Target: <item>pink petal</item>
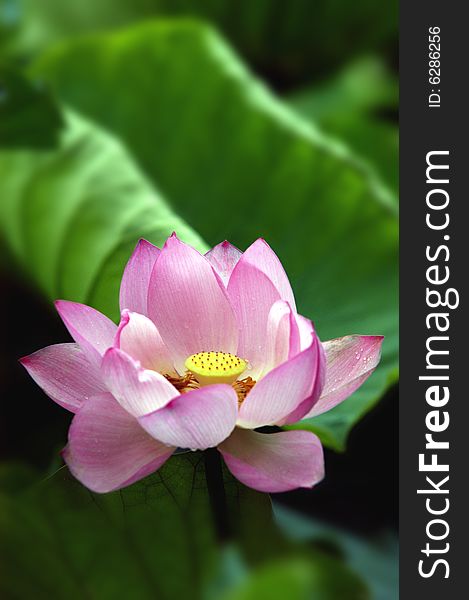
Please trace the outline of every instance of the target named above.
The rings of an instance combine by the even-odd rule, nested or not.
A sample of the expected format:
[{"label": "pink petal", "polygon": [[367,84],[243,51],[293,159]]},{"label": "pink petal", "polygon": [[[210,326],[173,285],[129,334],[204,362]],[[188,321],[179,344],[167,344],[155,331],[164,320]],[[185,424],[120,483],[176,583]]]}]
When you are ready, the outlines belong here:
[{"label": "pink petal", "polygon": [[62,300],[55,301],[56,308],[70,334],[79,345],[87,357],[90,362],[99,366],[101,362],[102,356],[108,348],[112,347],[117,327],[111,320],[96,310],[86,305]]},{"label": "pink petal", "polygon": [[312,407],[318,402],[324,386],[326,373],[326,361],[325,352],[322,344],[318,341],[318,348],[319,352],[318,363],[315,382],[311,394],[302,402],[286,417],[282,420],[281,425],[285,425],[295,423],[303,418],[306,414],[310,412]]},{"label": "pink petal", "polygon": [[[279,300],[272,305],[268,316],[266,338],[266,357],[260,377],[264,376],[270,371],[282,363],[298,354],[300,350],[300,336],[296,316],[286,301]],[[311,340],[311,334],[308,339]]]},{"label": "pink petal", "polygon": [[180,372],[184,372],[184,363],[187,357],[201,351],[218,351],[236,353],[238,337],[238,328],[235,317],[222,283],[205,257],[173,235],[167,241],[153,270],[150,281],[148,301],[149,315],[156,325],[162,337],[175,359],[175,366]]},{"label": "pink petal", "polygon": [[49,346],[21,359],[21,364],[25,367],[32,378],[44,391],[49,397],[63,407],[72,412],[76,412],[89,397],[105,390],[99,370],[87,360],[86,356],[77,344],[69,343]]},{"label": "pink petal", "polygon": [[[326,369],[325,353],[322,344],[319,343],[318,348],[319,352],[318,365],[314,387],[310,395],[303,402],[298,405],[296,409],[289,414],[281,423],[283,425],[295,423],[304,417],[311,409],[318,400],[324,386]],[[300,351],[309,346],[311,339],[311,335],[316,335],[313,324],[311,321],[297,314],[296,317],[296,323],[298,328]]]},{"label": "pink petal", "polygon": [[331,409],[347,398],[363,384],[373,372],[380,360],[381,348],[383,336],[368,336],[352,335],[323,342],[326,358],[326,375],[324,387],[319,399],[305,418],[316,416]]},{"label": "pink petal", "polygon": [[240,261],[252,264],[265,274],[272,282],[278,291],[280,298],[288,302],[291,307],[296,311],[296,305],[292,289],[287,275],[280,261],[275,253],[263,239],[258,239],[243,253]]},{"label": "pink petal", "polygon": [[124,310],[122,314],[121,322],[118,328],[115,340],[115,346],[119,348],[136,360],[139,361],[144,368],[153,370],[163,374],[169,374],[175,371],[169,352],[153,322],[148,318],[140,314]]},{"label": "pink petal", "polygon": [[73,419],[69,432],[68,444],[64,450],[63,457],[73,475],[84,485],[95,492],[105,493],[127,486],[157,470],[171,455],[175,450],[155,440],[144,431],[135,419],[119,406],[111,394],[105,393],[93,397],[85,403]]},{"label": "pink petal", "polygon": [[148,289],[151,273],[155,263],[160,253],[160,249],[142,238],[138,243],[125,268],[121,282],[120,291],[120,305],[121,311],[127,309],[147,316],[147,303]]},{"label": "pink petal", "polygon": [[230,385],[219,384],[204,387],[182,394],[173,400],[163,408],[140,418],[139,423],[152,436],[166,444],[186,448],[203,450],[217,445],[228,437],[235,427],[238,404],[238,397]]},{"label": "pink petal", "polygon": [[224,241],[213,248],[208,252],[205,255],[221,279],[225,286],[227,286],[229,279],[234,268],[242,254],[238,249],[227,241]]},{"label": "pink petal", "polygon": [[[237,422],[240,427],[251,429],[266,425],[283,424],[284,420],[306,400],[311,396],[315,384],[320,356],[320,344],[317,337],[313,336],[309,347],[271,371],[254,386],[241,405]],[[310,409],[311,404],[304,408],[304,415]]]},{"label": "pink petal", "polygon": [[264,273],[248,262],[240,260],[233,271],[227,289],[230,300],[235,312],[237,321],[240,329],[237,355],[248,361],[252,370],[249,374],[255,379],[262,371],[267,358],[267,323],[272,305],[280,299],[278,291],[270,280]]},{"label": "pink petal", "polygon": [[309,346],[311,342],[311,335],[314,334],[314,326],[312,322],[308,319],[298,314],[296,316],[296,323],[297,323],[300,340],[300,350],[303,350]]},{"label": "pink petal", "polygon": [[107,351],[103,359],[101,372],[107,387],[123,408],[136,417],[149,413],[164,406],[179,394],[175,387],[164,377],[155,371],[144,369],[126,353],[116,348],[113,348]]},{"label": "pink petal", "polygon": [[293,431],[265,434],[236,428],[229,438],[218,447],[227,466],[234,476],[244,484],[259,491],[271,493],[287,491],[301,487],[310,488],[317,484],[324,477],[324,463],[322,446],[317,436],[310,432],[302,431]]}]

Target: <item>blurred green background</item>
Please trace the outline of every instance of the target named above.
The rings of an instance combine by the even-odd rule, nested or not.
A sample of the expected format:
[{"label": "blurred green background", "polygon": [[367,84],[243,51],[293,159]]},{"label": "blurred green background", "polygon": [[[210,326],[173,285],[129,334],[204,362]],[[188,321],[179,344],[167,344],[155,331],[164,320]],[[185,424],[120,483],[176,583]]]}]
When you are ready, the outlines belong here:
[{"label": "blurred green background", "polygon": [[[74,3],[55,0],[0,0],[0,293],[5,324],[1,341],[0,590],[1,598],[146,598],[260,599],[390,600],[398,597],[394,452],[398,339],[397,205],[398,169],[397,3],[366,0],[84,0]],[[314,320],[322,340],[352,333],[385,334],[382,363],[370,380],[343,405],[300,426],[318,433],[327,448],[325,482],[310,492],[295,492],[274,498],[274,512],[268,498],[245,489],[225,474],[234,534],[229,544],[220,545],[213,530],[201,459],[197,454],[174,457],[158,474],[121,493],[98,498],[70,480],[56,457],[65,440],[69,416],[47,399],[17,366],[17,357],[68,338],[51,308],[51,299],[65,298],[90,304],[117,319],[117,289],[124,265],[139,236],[160,245],[172,231],[202,250],[226,238],[242,249],[258,237],[264,237],[279,255],[291,279],[301,312]]]}]

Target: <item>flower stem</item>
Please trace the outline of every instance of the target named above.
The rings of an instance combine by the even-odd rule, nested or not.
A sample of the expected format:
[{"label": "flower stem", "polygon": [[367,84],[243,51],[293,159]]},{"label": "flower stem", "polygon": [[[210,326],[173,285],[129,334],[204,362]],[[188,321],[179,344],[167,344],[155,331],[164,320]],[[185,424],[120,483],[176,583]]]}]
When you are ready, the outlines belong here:
[{"label": "flower stem", "polygon": [[217,540],[221,543],[227,542],[231,536],[231,531],[227,507],[223,476],[222,464],[220,455],[216,448],[210,448],[204,451],[205,472],[208,492],[210,504],[214,521]]}]

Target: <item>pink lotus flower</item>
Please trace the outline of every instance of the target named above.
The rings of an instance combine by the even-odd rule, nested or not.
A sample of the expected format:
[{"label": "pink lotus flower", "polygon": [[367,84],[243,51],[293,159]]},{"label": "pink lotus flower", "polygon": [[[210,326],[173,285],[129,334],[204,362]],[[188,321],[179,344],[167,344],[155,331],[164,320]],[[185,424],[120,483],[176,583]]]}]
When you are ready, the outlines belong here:
[{"label": "pink lotus flower", "polygon": [[218,245],[204,256],[172,235],[161,250],[141,239],[125,269],[120,288],[121,320],[119,326],[89,306],[66,301],[57,301],[56,308],[75,342],[49,346],[21,360],[32,377],[54,401],[75,414],[63,455],[72,474],[92,491],[107,492],[127,486],[157,470],[178,447],[202,450],[217,446],[231,472],[243,483],[262,492],[279,492],[301,487],[313,487],[324,475],[323,451],[318,437],[311,432],[298,430],[262,433],[255,429],[272,425],[281,426],[323,413],[348,397],[369,377],[379,361],[382,336],[350,336],[321,343],[311,322],[297,313],[290,283],[277,256],[263,240],[257,240],[243,254],[227,242]]}]

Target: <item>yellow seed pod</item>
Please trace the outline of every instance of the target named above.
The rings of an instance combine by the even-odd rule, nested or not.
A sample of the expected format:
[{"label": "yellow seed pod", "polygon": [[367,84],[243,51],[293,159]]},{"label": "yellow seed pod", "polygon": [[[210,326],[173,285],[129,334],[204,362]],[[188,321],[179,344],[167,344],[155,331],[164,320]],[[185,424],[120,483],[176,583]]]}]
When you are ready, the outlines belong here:
[{"label": "yellow seed pod", "polygon": [[218,383],[233,383],[244,372],[247,366],[247,362],[233,354],[221,352],[209,351],[211,352],[200,352],[190,356],[186,359],[185,364],[186,368],[190,371],[201,385],[206,385]]}]

